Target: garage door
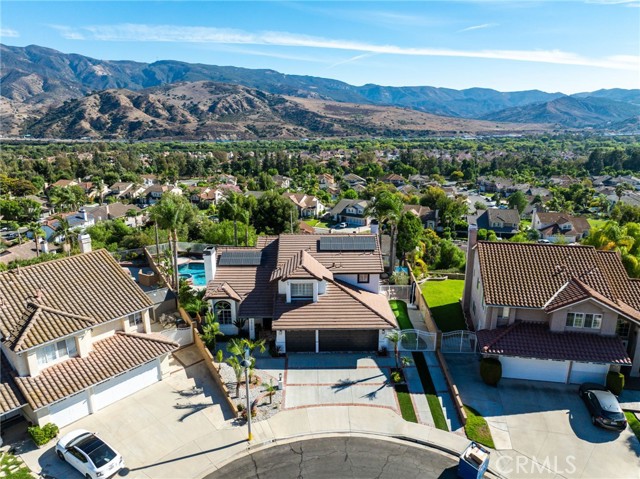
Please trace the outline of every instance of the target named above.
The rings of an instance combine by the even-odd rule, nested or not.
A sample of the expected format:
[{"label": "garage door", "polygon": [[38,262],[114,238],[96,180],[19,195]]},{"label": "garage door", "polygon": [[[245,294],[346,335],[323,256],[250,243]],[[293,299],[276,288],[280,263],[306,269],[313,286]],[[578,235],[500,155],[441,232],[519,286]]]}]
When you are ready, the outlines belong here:
[{"label": "garage door", "polygon": [[565,383],[567,379],[569,365],[569,361],[561,361],[543,360],[513,357],[499,357],[502,364],[502,376],[505,378],[524,379]]},{"label": "garage door", "polygon": [[158,381],[157,363],[154,361],[148,363],[98,385],[94,389],[93,403],[95,412],[119,400],[145,388]]},{"label": "garage door", "polygon": [[573,362],[569,382],[575,384],[581,384],[587,382],[592,382],[600,384],[604,384],[606,380],[606,376],[609,370],[609,365],[605,364],[600,364],[577,362]]},{"label": "garage door", "polygon": [[89,415],[89,405],[86,392],[82,392],[49,406],[50,422],[52,422],[61,428],[62,427],[72,423],[88,415]]},{"label": "garage door", "polygon": [[286,331],[286,348],[287,352],[315,352],[315,330],[311,331]]},{"label": "garage door", "polygon": [[335,330],[321,330],[319,333],[319,349],[321,352],[334,351],[376,351],[378,348],[378,330],[355,331]]}]

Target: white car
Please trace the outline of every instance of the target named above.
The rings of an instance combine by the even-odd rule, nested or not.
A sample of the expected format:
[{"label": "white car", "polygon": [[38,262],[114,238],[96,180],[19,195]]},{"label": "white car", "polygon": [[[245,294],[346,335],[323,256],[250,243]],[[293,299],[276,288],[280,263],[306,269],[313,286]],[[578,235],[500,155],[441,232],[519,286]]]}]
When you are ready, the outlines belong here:
[{"label": "white car", "polygon": [[124,461],[121,455],[118,453],[95,434],[85,430],[79,429],[65,434],[57,443],[55,448],[57,456],[68,463],[82,474],[87,479],[105,479],[111,477],[124,467]]}]

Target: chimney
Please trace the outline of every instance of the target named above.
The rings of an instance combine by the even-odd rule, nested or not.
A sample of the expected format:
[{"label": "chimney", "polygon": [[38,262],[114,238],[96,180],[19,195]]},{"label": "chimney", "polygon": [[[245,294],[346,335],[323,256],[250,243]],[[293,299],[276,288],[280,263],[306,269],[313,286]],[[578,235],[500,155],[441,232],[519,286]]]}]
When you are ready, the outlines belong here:
[{"label": "chimney", "polygon": [[468,230],[467,254],[465,272],[465,280],[462,305],[464,313],[468,315],[470,312],[472,287],[474,272],[475,248],[477,241],[478,230],[477,225],[470,224]]},{"label": "chimney", "polygon": [[216,254],[215,247],[211,246],[206,248],[203,252],[203,256],[206,282],[207,284],[214,279],[216,271]]},{"label": "chimney", "polygon": [[84,222],[86,223],[88,220],[88,214],[86,210],[87,209],[81,208],[79,211],[79,212],[82,216]]},{"label": "chimney", "polygon": [[106,219],[108,220],[112,219],[110,218],[109,203],[106,203],[105,207],[106,215]]},{"label": "chimney", "polygon": [[87,234],[79,234],[78,237],[78,241],[80,248],[81,253],[88,253],[92,251],[91,237]]},{"label": "chimney", "polygon": [[46,254],[49,253],[49,243],[45,240],[40,242],[40,247],[42,252]]},{"label": "chimney", "polygon": [[377,235],[379,231],[379,225],[377,220],[372,220],[370,226],[371,235],[372,234]]}]

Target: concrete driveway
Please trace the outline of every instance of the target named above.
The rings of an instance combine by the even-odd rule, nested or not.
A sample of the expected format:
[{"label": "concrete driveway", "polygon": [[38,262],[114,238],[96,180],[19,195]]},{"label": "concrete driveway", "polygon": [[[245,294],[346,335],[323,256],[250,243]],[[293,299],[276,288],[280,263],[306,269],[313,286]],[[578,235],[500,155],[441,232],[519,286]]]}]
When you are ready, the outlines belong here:
[{"label": "concrete driveway", "polygon": [[[164,380],[62,429],[59,434],[80,428],[95,432],[124,456],[128,471],[122,471],[120,475],[130,478],[166,478],[199,477],[214,464],[202,450],[202,446],[217,436],[216,432],[231,426],[232,414],[205,366],[189,347],[177,353],[182,363],[174,361],[171,375]],[[58,479],[81,479],[80,474],[56,457],[52,446],[45,449],[34,449],[20,454],[32,471],[40,471]],[[225,432],[227,442],[237,432],[239,442],[244,432],[236,428]]]},{"label": "concrete driveway", "polygon": [[499,454],[492,456],[492,466],[509,478],[523,477],[612,478],[640,478],[640,443],[629,428],[621,433],[610,432],[593,426],[585,405],[577,394],[577,386],[544,382],[503,379],[497,388],[485,385],[479,377],[479,358],[474,355],[447,354],[446,359],[455,382],[462,396],[463,402],[477,410],[487,419]]},{"label": "concrete driveway", "polygon": [[362,405],[389,408],[399,413],[399,408],[393,386],[389,383],[390,367],[394,365],[394,359],[390,357],[378,357],[368,354],[290,354],[287,360],[284,378],[284,409],[293,409],[303,407],[349,405]]}]

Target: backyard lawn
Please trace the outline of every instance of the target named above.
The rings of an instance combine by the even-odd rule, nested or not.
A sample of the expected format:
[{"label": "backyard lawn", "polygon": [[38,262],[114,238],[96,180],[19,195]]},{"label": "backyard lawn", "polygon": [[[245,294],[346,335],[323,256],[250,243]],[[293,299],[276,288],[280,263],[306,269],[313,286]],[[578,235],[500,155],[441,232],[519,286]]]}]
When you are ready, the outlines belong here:
[{"label": "backyard lawn", "polygon": [[431,311],[434,320],[439,329],[443,332],[447,332],[467,329],[460,302],[463,292],[464,284],[464,280],[458,280],[448,279],[441,281],[427,281],[422,286],[422,292]]},{"label": "backyard lawn", "polygon": [[588,219],[588,222],[592,229],[600,228],[609,220],[605,219]]},{"label": "backyard lawn", "polygon": [[389,302],[392,310],[398,322],[400,329],[413,329],[413,326],[409,318],[408,313],[407,306],[405,302],[400,300],[390,300]]},{"label": "backyard lawn", "polygon": [[329,228],[328,223],[322,221],[317,219],[309,219],[304,221],[306,223],[310,226],[312,227],[325,228]]}]

